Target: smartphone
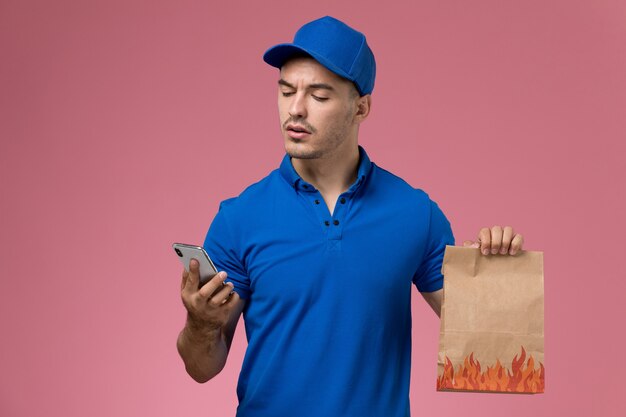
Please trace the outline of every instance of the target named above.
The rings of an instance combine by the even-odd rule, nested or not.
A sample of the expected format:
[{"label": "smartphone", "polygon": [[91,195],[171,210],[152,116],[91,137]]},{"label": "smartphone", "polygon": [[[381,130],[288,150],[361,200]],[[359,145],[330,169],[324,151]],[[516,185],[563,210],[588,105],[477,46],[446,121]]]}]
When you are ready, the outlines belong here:
[{"label": "smartphone", "polygon": [[174,243],[173,246],[174,250],[178,256],[185,270],[189,271],[189,265],[191,258],[195,259],[199,262],[200,286],[206,284],[209,280],[215,276],[218,272],[210,258],[206,252],[202,247],[198,246],[179,243]]}]

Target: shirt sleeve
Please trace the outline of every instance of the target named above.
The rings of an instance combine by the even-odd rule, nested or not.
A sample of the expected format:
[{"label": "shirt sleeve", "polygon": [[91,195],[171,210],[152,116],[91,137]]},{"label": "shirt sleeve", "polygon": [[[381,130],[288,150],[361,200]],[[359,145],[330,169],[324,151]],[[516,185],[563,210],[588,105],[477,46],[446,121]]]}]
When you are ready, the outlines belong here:
[{"label": "shirt sleeve", "polygon": [[226,271],[228,276],[225,282],[232,282],[235,290],[241,298],[246,299],[250,296],[250,281],[242,260],[241,253],[241,236],[238,236],[229,223],[228,218],[228,211],[224,208],[229,199],[221,202],[218,212],[215,217],[208,230],[203,247],[212,260],[218,271]]},{"label": "shirt sleeve", "polygon": [[413,282],[420,292],[431,292],[439,290],[443,287],[443,276],[441,272],[443,259],[446,245],[455,245],[455,239],[449,222],[437,204],[433,201],[429,199],[430,209],[430,215],[428,236],[424,254],[421,264],[413,278]]}]

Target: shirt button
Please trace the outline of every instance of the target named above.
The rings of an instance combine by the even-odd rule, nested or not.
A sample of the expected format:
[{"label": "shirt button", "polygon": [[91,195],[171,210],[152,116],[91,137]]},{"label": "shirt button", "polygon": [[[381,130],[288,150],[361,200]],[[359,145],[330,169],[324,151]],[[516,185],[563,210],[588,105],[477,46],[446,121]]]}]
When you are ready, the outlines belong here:
[{"label": "shirt button", "polygon": [[345,204],[346,200],[346,199],[342,197],[340,200],[341,205],[342,204]]},{"label": "shirt button", "polygon": [[314,204],[320,204],[320,201],[316,199],[314,202],[316,203]]},{"label": "shirt button", "polygon": [[330,225],[328,224],[330,224],[328,220],[326,222],[325,220],[325,225],[328,226]]},{"label": "shirt button", "polygon": [[335,225],[339,225],[339,221],[338,220],[334,220],[333,223]]}]

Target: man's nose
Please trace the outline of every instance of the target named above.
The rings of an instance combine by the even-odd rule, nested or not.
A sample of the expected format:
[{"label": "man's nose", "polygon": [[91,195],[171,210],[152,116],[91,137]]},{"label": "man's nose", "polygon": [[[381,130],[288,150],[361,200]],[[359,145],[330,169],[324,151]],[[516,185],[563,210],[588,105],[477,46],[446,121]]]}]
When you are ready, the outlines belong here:
[{"label": "man's nose", "polygon": [[289,107],[289,113],[291,117],[296,118],[298,117],[305,118],[307,117],[305,98],[304,94],[297,93],[292,96],[292,100]]}]

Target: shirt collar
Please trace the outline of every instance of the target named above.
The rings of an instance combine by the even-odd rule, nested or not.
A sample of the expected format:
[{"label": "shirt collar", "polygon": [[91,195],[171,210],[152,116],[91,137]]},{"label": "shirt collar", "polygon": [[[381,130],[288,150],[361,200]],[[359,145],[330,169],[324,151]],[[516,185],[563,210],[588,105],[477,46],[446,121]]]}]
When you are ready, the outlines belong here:
[{"label": "shirt collar", "polygon": [[[296,189],[302,189],[305,191],[314,191],[314,187],[302,179],[293,167],[289,154],[285,154],[279,168],[280,173],[289,184]],[[350,187],[351,191],[357,188],[367,177],[371,171],[372,164],[364,148],[360,145],[358,146],[359,152],[359,163],[357,173],[357,179],[354,184]]]}]

